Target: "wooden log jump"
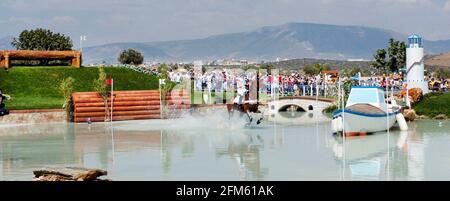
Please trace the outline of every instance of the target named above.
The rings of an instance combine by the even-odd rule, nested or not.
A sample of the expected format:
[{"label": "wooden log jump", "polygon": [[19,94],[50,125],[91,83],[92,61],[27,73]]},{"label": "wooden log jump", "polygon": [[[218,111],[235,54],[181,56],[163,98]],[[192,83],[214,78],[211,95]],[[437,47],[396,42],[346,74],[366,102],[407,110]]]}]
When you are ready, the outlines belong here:
[{"label": "wooden log jump", "polygon": [[33,171],[34,176],[33,181],[100,181],[104,180],[97,178],[107,175],[107,171],[99,169],[90,169],[79,167],[67,167],[65,168],[44,168]]},{"label": "wooden log jump", "polygon": [[[112,118],[113,121],[150,119],[161,119],[160,94],[158,90],[143,90],[141,91],[115,91],[113,99]],[[107,107],[105,107],[105,103],[102,97],[97,92],[79,92],[71,94],[74,105],[74,122],[86,122],[89,120],[93,122],[104,122],[107,112],[106,110],[111,111],[111,103],[109,99],[107,102]],[[190,99],[189,94],[185,91],[172,91],[166,95],[165,100],[166,105],[169,110],[185,110],[190,109]]]},{"label": "wooden log jump", "polygon": [[77,68],[81,67],[82,59],[82,55],[80,51],[41,51],[21,50],[0,50],[0,67],[5,68],[11,68],[11,60],[37,60],[41,59],[56,60],[70,60],[72,66]]}]

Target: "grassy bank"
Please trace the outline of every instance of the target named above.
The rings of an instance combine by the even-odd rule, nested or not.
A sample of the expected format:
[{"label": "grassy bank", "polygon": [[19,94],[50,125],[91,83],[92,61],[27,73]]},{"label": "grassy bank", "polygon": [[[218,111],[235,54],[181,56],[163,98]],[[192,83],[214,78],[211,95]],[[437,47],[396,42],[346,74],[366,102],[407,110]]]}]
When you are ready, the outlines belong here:
[{"label": "grassy bank", "polygon": [[[93,91],[93,81],[98,78],[98,68],[88,67],[83,68],[61,67],[19,67],[15,66],[8,71],[0,70],[0,87],[4,93],[9,95],[13,98],[6,103],[7,109],[55,109],[62,108],[63,100],[62,96],[59,91],[59,86],[62,80],[70,76],[75,79],[74,90],[78,92]],[[111,76],[114,78],[114,90],[139,90],[158,89],[158,81],[157,77],[144,74],[120,67],[108,68],[104,69],[108,77]]]},{"label": "grassy bank", "polygon": [[430,117],[434,117],[438,115],[445,115],[450,118],[450,93],[430,93],[425,95],[421,101],[413,105],[413,107],[418,115],[425,115]]}]

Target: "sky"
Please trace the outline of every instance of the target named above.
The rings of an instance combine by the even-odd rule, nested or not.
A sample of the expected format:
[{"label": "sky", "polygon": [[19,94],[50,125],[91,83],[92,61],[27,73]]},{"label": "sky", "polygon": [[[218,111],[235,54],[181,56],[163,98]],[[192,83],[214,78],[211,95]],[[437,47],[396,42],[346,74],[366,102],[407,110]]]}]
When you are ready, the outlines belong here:
[{"label": "sky", "polygon": [[0,0],[0,37],[11,36],[17,36],[22,30],[40,27],[50,29],[72,37],[75,47],[78,47],[80,35],[87,35],[83,46],[99,45],[114,42],[145,42],[202,38],[210,35],[249,31],[265,26],[279,25],[291,22],[303,22],[342,25],[358,25],[388,29],[405,34],[418,33],[430,40],[450,39],[450,0],[126,0]]}]

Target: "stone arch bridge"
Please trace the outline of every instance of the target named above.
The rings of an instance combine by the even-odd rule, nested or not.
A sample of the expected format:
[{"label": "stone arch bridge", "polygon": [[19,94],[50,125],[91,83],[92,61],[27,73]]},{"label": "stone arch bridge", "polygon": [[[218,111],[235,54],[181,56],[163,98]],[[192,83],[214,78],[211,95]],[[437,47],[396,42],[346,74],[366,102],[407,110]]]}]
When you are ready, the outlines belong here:
[{"label": "stone arch bridge", "polygon": [[280,97],[277,99],[268,101],[267,105],[268,107],[266,111],[268,115],[277,113],[283,111],[293,110],[311,113],[314,112],[322,112],[326,108],[334,104],[336,100],[325,98],[319,98],[308,96],[295,96],[291,97]]}]

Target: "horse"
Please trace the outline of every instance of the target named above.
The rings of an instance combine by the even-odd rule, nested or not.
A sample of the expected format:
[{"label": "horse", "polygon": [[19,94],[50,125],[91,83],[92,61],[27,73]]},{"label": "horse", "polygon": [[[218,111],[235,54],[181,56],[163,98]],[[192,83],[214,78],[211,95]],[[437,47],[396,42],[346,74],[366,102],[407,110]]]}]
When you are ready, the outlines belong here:
[{"label": "horse", "polygon": [[[233,99],[232,103],[226,103],[229,116],[230,120],[234,114],[234,111],[239,111],[241,116],[245,115],[244,114],[248,117],[248,121],[247,125],[250,125],[253,121],[253,117],[249,114],[252,113],[261,113],[258,108],[259,108],[259,102],[257,101],[256,100],[253,104],[249,99],[249,94],[250,93],[246,92],[243,94],[238,92],[238,95],[234,98]],[[263,119],[263,117],[261,117],[257,120],[256,124],[259,125]],[[244,98],[243,102],[242,98]]]}]

